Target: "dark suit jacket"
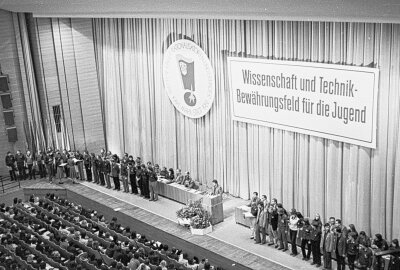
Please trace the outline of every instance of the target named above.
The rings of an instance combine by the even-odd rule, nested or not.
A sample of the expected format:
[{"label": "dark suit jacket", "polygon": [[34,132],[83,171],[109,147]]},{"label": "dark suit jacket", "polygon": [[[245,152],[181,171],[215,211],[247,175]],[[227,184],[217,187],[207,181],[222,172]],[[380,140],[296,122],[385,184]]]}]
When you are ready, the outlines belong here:
[{"label": "dark suit jacket", "polygon": [[337,259],[337,255],[342,256],[346,256],[347,251],[346,250],[346,239],[343,233],[339,234],[341,235],[334,234],[336,235],[333,238],[333,246],[332,257],[336,259]]}]

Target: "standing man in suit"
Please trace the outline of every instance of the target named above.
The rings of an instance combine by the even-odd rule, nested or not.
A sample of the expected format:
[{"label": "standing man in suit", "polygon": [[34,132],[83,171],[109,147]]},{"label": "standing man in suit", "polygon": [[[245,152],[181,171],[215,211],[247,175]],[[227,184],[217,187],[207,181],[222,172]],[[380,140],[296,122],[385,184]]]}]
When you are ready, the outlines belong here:
[{"label": "standing man in suit", "polygon": [[104,170],[105,172],[104,156],[100,156],[99,159],[99,165],[98,170],[100,185],[104,186],[105,185]]},{"label": "standing man in suit", "polygon": [[84,176],[84,171],[83,156],[78,149],[75,154],[76,159],[80,160],[80,162],[78,162],[78,171],[79,179],[83,181],[84,179],[85,181]]},{"label": "standing man in suit", "polygon": [[[67,149],[64,149],[62,155],[61,153],[62,163],[68,163],[69,155],[66,150]],[[68,166],[64,166],[64,171],[67,179],[68,178],[70,177],[69,171],[70,169]]]},{"label": "standing man in suit", "polygon": [[11,179],[11,181],[17,181],[17,178],[15,172],[16,168],[15,167],[15,158],[10,151],[8,151],[6,156],[5,161],[7,168],[8,168]]},{"label": "standing man in suit", "polygon": [[[255,223],[255,243],[258,244],[266,244],[266,238],[267,218],[267,213],[265,208],[263,202],[260,201],[257,206],[258,208],[257,215]],[[260,234],[261,232],[261,236],[260,238]]]},{"label": "standing man in suit", "polygon": [[334,236],[333,228],[330,223],[325,223],[324,228],[321,239],[320,245],[321,251],[322,249],[323,255],[324,269],[332,269],[332,256],[331,256],[334,249],[333,246],[333,234]]},{"label": "standing man in suit", "polygon": [[129,156],[128,162],[128,166],[129,180],[131,187],[131,193],[134,194],[138,194],[137,186],[136,181],[136,172],[135,161],[134,161],[132,156]]},{"label": "standing man in suit", "polygon": [[333,238],[333,246],[334,250],[332,253],[334,259],[336,259],[337,263],[337,269],[340,270],[344,270],[345,268],[345,258],[347,253],[346,248],[346,237],[341,228],[340,227],[336,227],[336,232]]},{"label": "standing man in suit", "polygon": [[287,239],[288,227],[288,217],[285,212],[283,208],[280,208],[278,211],[278,232],[279,246],[278,250],[282,250],[284,252],[288,250],[288,243]]},{"label": "standing man in suit", "polygon": [[113,157],[112,161],[111,170],[111,174],[113,178],[114,186],[115,186],[114,190],[120,190],[120,178],[119,180],[120,169],[119,164],[115,162],[115,160]]},{"label": "standing man in suit", "polygon": [[19,178],[20,180],[24,180],[26,178],[25,167],[26,158],[25,157],[21,152],[20,150],[17,150],[17,152],[15,156],[16,163],[17,165],[17,169],[19,174]]},{"label": "standing man in suit", "polygon": [[140,196],[142,197],[144,196],[143,191],[142,174],[142,169],[141,165],[140,165],[136,163],[136,179],[138,186],[140,190]]},{"label": "standing man in suit", "polygon": [[45,160],[45,164],[47,172],[49,178],[49,182],[52,183],[52,179],[54,175],[54,154],[51,148],[49,147],[47,152],[46,155]]},{"label": "standing man in suit", "polygon": [[[109,158],[108,158],[103,162],[105,162],[104,167],[105,165],[105,171],[104,175],[106,182],[106,188],[110,189],[111,187],[111,162]],[[110,157],[111,159],[111,156]]]},{"label": "standing man in suit", "polygon": [[91,156],[91,160],[93,175],[93,182],[97,184],[99,183],[99,177],[98,173],[99,161],[100,156],[96,157],[94,153],[92,153]]},{"label": "standing man in suit", "polygon": [[158,188],[157,175],[154,171],[152,167],[149,167],[149,174],[148,179],[149,179],[150,197],[150,201],[157,201],[158,199]]},{"label": "standing man in suit", "polygon": [[46,176],[45,160],[46,154],[39,150],[38,155],[36,157],[36,161],[37,163],[40,176],[40,178],[45,178]]},{"label": "standing man in suit", "polygon": [[125,158],[121,161],[120,166],[121,164],[121,177],[123,185],[124,191],[124,192],[128,193],[129,192],[128,177],[127,158],[126,160]]},{"label": "standing man in suit", "polygon": [[142,164],[141,181],[142,179],[143,194],[144,198],[149,199],[150,199],[149,188],[148,170],[145,165],[146,164]]},{"label": "standing man in suit", "polygon": [[83,159],[83,163],[85,168],[86,175],[86,179],[89,183],[90,182],[92,181],[91,164],[91,159],[89,154],[87,150],[84,151]]}]

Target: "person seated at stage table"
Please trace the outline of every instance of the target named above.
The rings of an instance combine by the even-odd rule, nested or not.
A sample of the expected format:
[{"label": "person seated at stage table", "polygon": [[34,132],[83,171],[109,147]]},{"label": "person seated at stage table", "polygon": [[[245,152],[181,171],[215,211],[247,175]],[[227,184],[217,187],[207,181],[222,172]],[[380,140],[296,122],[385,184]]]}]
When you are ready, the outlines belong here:
[{"label": "person seated at stage table", "polygon": [[164,166],[160,172],[159,175],[162,179],[163,178],[167,179],[168,173],[167,167]]},{"label": "person seated at stage table", "polygon": [[[161,172],[160,168],[158,164],[155,164],[154,167],[154,172],[155,172],[157,176],[161,176]],[[150,165],[151,167],[151,162]]]},{"label": "person seated at stage table", "polygon": [[173,168],[170,168],[168,172],[168,174],[166,178],[172,181],[175,179],[174,171]]},{"label": "person seated at stage table", "polygon": [[222,187],[220,187],[217,180],[215,178],[212,182],[213,185],[209,194],[212,195],[222,195],[223,191],[222,192]]},{"label": "person seated at stage table", "polygon": [[174,182],[176,182],[178,184],[183,184],[184,179],[184,175],[182,175],[181,170],[182,169],[177,169],[176,172],[176,177]]},{"label": "person seated at stage table", "polygon": [[191,172],[187,171],[185,176],[184,179],[183,185],[188,188],[195,188],[195,183],[192,178],[191,179],[190,173]]}]

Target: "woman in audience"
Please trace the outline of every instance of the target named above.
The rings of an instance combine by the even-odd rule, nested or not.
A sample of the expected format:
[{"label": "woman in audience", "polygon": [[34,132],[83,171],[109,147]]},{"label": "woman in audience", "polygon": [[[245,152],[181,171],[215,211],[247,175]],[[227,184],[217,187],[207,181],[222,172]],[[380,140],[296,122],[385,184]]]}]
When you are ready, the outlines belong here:
[{"label": "woman in audience", "polygon": [[164,260],[161,261],[159,266],[161,270],[167,270],[167,262]]},{"label": "woman in audience", "polygon": [[188,262],[188,254],[186,253],[184,253],[180,255],[179,260],[178,262],[183,265],[186,266]]}]

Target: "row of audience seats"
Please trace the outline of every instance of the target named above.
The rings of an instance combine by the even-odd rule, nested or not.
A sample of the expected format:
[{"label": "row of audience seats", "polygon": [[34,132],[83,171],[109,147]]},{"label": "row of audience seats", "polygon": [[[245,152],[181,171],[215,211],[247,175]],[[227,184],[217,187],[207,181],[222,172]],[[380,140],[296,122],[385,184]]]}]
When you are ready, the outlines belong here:
[{"label": "row of audience seats", "polygon": [[[28,203],[17,202],[11,207],[0,206],[1,243],[0,248],[0,267],[8,269],[83,269],[96,270],[133,269],[156,270],[175,269],[179,270],[208,269],[222,269],[218,267],[214,268],[205,260],[195,263],[180,251],[175,249],[169,250],[167,246],[153,240],[149,242],[144,235],[138,235],[134,232],[130,232],[129,228],[123,228],[117,224],[115,217],[110,223],[106,223],[103,217],[95,211],[88,210],[49,194],[44,198],[31,198]],[[11,267],[9,263],[10,260],[14,262]]]}]

